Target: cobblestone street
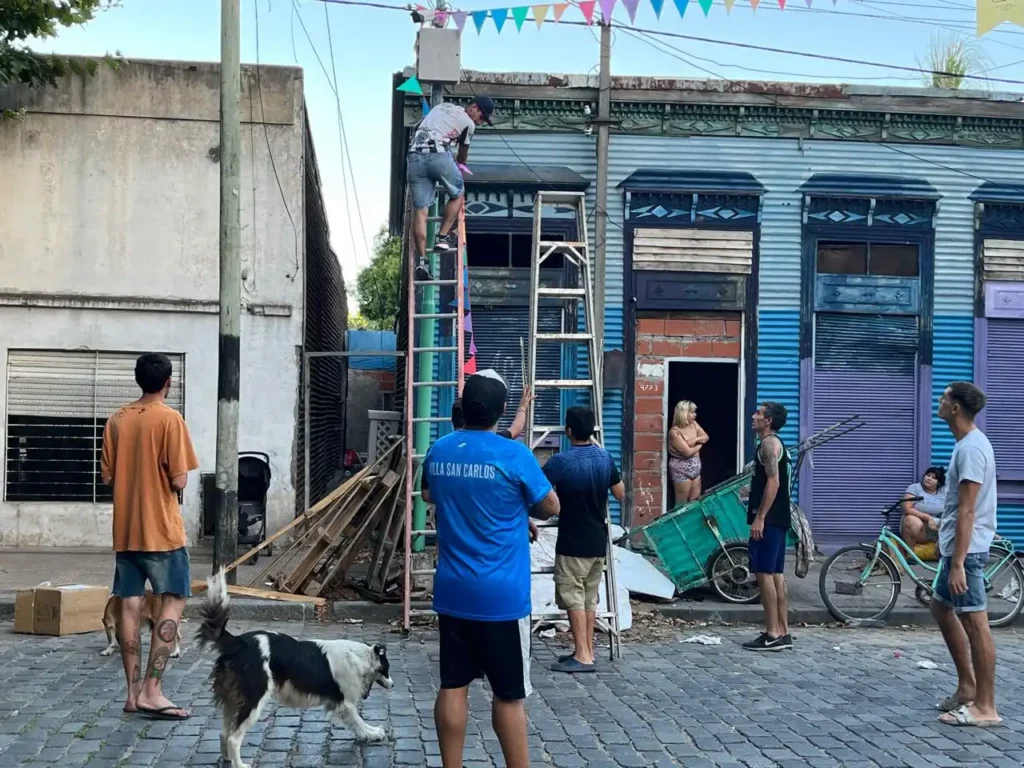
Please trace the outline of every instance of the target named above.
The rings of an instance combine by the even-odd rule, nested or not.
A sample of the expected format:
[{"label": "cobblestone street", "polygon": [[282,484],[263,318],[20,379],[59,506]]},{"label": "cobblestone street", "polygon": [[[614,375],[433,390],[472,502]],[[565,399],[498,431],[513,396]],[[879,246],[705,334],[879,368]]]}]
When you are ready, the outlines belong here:
[{"label": "cobblestone street", "polygon": [[[801,629],[796,632],[797,649],[791,653],[759,655],[743,651],[738,644],[751,635],[749,629],[707,627],[698,631],[723,637],[720,647],[680,643],[684,634],[653,644],[625,644],[625,658],[613,666],[604,658],[597,674],[577,677],[557,676],[546,669],[560,648],[538,640],[534,645],[532,678],[536,690],[528,705],[533,764],[563,767],[662,766],[761,768],[905,766],[1024,766],[1024,638],[1012,632],[998,632],[1000,707],[1006,726],[993,730],[954,729],[935,722],[934,703],[953,688],[952,669],[936,631]],[[207,680],[211,660],[190,648],[166,675],[168,693],[177,704],[193,708],[194,718],[184,723],[155,722],[122,714],[123,684],[118,657],[101,658],[102,635],[50,638],[11,634],[9,623],[0,629],[0,763],[6,768],[22,765],[76,767],[217,765],[221,717],[212,705]],[[388,693],[376,687],[362,707],[366,721],[391,727],[394,740],[387,746],[357,746],[343,726],[330,724],[322,711],[270,710],[248,738],[242,755],[255,766],[362,766],[366,768],[440,765],[431,712],[437,679],[436,633],[422,629],[406,642],[383,626],[274,624],[270,628],[300,636],[387,641],[396,688]],[[473,688],[466,768],[504,764],[490,725],[488,693],[482,685]],[[937,671],[917,667],[922,658],[938,662]],[[260,628],[235,622],[234,631]]]}]

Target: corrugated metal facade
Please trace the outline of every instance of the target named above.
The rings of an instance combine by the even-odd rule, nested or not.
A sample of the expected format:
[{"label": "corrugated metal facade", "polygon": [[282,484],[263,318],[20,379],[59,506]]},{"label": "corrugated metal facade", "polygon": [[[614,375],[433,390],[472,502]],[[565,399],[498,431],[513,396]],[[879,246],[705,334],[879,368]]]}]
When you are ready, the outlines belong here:
[{"label": "corrugated metal facade", "polygon": [[[800,370],[799,343],[801,282],[802,198],[797,189],[813,174],[881,173],[925,179],[941,193],[935,235],[931,427],[932,461],[946,464],[953,444],[946,426],[934,416],[934,403],[948,381],[973,378],[974,208],[968,197],[982,179],[1024,176],[1024,151],[927,145],[911,146],[897,152],[879,143],[730,137],[679,137],[612,134],[607,209],[609,215],[605,297],[606,349],[622,347],[623,267],[623,192],[616,186],[639,168],[683,169],[750,172],[765,187],[759,247],[759,287],[758,398],[780,400],[792,413],[783,437],[794,445],[800,428],[799,389]],[[472,159],[488,162],[567,165],[591,180],[596,178],[595,139],[579,133],[503,132],[501,137],[482,129],[472,149]],[[608,391],[605,406],[606,442],[619,460],[621,447],[621,393]],[[587,202],[592,221],[594,202],[592,185]]]}]

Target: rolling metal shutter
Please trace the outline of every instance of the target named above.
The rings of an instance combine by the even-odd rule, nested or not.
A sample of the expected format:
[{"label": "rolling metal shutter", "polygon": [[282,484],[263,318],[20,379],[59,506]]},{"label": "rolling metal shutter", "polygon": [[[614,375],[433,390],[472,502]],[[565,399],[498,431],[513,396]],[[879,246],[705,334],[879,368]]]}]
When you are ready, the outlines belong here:
[{"label": "rolling metal shutter", "polygon": [[[7,501],[57,501],[110,502],[111,490],[100,481],[99,472],[102,433],[108,417],[119,407],[138,398],[141,393],[133,378],[137,354],[96,352],[11,351],[7,363],[7,438],[5,492]],[[181,412],[183,408],[183,356],[171,356],[174,372],[167,404]]]},{"label": "rolling metal shutter", "polygon": [[985,281],[1024,281],[1024,240],[1009,240],[985,239],[983,246],[982,268],[983,272],[982,276]]},{"label": "rolling metal shutter", "polygon": [[865,426],[815,450],[812,456],[812,523],[816,539],[834,544],[866,540],[877,535],[882,523],[881,510],[896,501],[916,478],[916,441],[918,322],[917,316],[880,316],[818,313],[815,320],[813,391],[813,432],[844,419],[859,415]]},{"label": "rolling metal shutter", "polygon": [[1024,451],[1020,426],[1020,411],[1024,401],[1024,377],[1021,372],[1021,353],[1024,348],[1024,320],[989,318],[987,322],[987,339],[985,359],[985,389],[988,399],[985,411],[985,432],[992,444],[995,453],[998,478],[1002,480],[1024,481]]},{"label": "rolling metal shutter", "polygon": [[[137,399],[141,393],[133,375],[138,353],[35,351],[10,351],[8,357],[7,388],[7,415],[86,418],[104,420],[119,407]],[[173,374],[166,405],[184,413],[183,355],[168,355],[172,362]]]},{"label": "rolling metal shutter", "polygon": [[[528,308],[524,306],[478,306],[471,311],[477,355],[477,370],[493,368],[508,382],[510,392],[506,407],[506,413],[499,426],[504,428],[511,424],[522,392],[524,363],[519,339],[526,345],[529,338]],[[543,379],[556,379],[561,377],[562,345],[555,343],[538,344],[537,377]],[[561,424],[560,393],[555,390],[544,390],[535,401],[535,420],[537,424]],[[562,331],[562,310],[557,307],[539,307],[539,328],[541,332],[552,333]]]},{"label": "rolling metal shutter", "polygon": [[752,270],[753,250],[753,232],[686,228],[637,228],[633,236],[633,267],[638,270],[660,270],[711,273],[738,274],[750,274]]}]

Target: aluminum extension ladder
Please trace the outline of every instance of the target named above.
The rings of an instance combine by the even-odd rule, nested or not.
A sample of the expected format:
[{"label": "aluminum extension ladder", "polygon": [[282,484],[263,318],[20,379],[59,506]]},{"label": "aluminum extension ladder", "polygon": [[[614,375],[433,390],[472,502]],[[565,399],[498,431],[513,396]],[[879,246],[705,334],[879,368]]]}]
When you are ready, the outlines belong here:
[{"label": "aluminum extension ladder", "polygon": [[[422,279],[417,275],[419,263],[412,234],[412,218],[415,214],[407,191],[405,240],[403,244],[407,273],[407,303],[408,343],[405,367],[405,431],[406,439],[403,627],[406,632],[410,630],[412,581],[414,576],[433,575],[434,568],[413,569],[413,540],[437,533],[431,528],[414,529],[414,507],[422,495],[416,486],[416,476],[425,456],[415,452],[416,431],[450,421],[450,414],[419,413],[416,408],[417,392],[423,388],[437,390],[452,388],[456,397],[460,396],[464,385],[465,347],[464,337],[466,264],[465,253],[465,205],[461,206],[457,220],[458,246],[456,250],[429,256],[431,279]],[[416,380],[422,355],[455,354],[455,379],[441,380],[437,378],[440,368],[435,361],[429,367],[429,379]],[[438,306],[442,287],[454,288],[454,308]],[[441,216],[428,217],[428,254],[436,238],[432,233]],[[439,321],[449,326],[451,333],[434,333],[424,338],[433,323]],[[454,345],[437,346],[438,337],[454,338]]]},{"label": "aluminum extension ladder", "polygon": [[[584,193],[580,192],[539,191],[536,196],[533,223],[533,257],[531,261],[527,382],[532,384],[535,395],[544,390],[568,391],[586,394],[589,407],[594,411],[596,424],[594,443],[603,444],[602,399],[602,359],[598,345],[594,315],[594,290],[591,260],[587,234]],[[586,351],[586,378],[545,380],[536,378],[538,346],[542,344],[583,344]],[[621,651],[613,540],[606,506],[607,553],[606,558],[605,585],[607,610],[597,614],[598,622],[607,626],[611,659],[621,658]],[[545,207],[572,210],[575,218],[577,241],[543,240],[543,213]],[[565,311],[562,317],[570,316],[575,307],[577,317],[583,320],[583,329],[566,330],[563,318],[563,330],[557,333],[543,333],[539,331],[539,309],[541,300],[558,302]],[[546,260],[556,255],[561,255],[571,275],[575,270],[575,283],[572,287],[550,288],[541,286],[540,270]],[[527,433],[531,449],[536,449],[549,435],[564,435],[564,424],[536,424],[536,408],[531,402],[527,418]],[[566,614],[560,611],[532,614],[535,624],[553,619],[566,619]],[[531,573],[538,574],[553,574],[554,568],[548,567]],[[549,522],[538,524],[548,528],[558,524]]]}]

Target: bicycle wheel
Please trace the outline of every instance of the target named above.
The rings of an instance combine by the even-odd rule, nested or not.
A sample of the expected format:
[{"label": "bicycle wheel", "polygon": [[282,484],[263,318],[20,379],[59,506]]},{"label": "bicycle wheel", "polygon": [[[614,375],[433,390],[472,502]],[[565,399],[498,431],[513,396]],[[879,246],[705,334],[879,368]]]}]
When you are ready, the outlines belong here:
[{"label": "bicycle wheel", "polygon": [[1012,624],[1018,617],[1024,607],[1024,569],[1016,557],[1012,557],[994,572],[989,573],[989,568],[993,568],[1006,557],[1006,551],[994,548],[990,552],[988,564],[986,568],[986,590],[988,598],[988,614],[990,627],[1003,627]]},{"label": "bicycle wheel", "polygon": [[709,585],[719,598],[727,602],[742,604],[748,604],[758,602],[760,598],[760,593],[756,578],[750,571],[750,557],[748,544],[739,542],[729,542],[712,559],[709,569]]},{"label": "bicycle wheel", "polygon": [[[880,552],[875,560],[875,547],[863,544],[843,548],[834,553],[823,566],[819,580],[819,589],[821,597],[830,614],[838,621],[853,622],[860,620],[882,620],[894,609],[902,584],[897,566],[885,552]],[[864,573],[873,559],[874,564],[865,578]]]}]

